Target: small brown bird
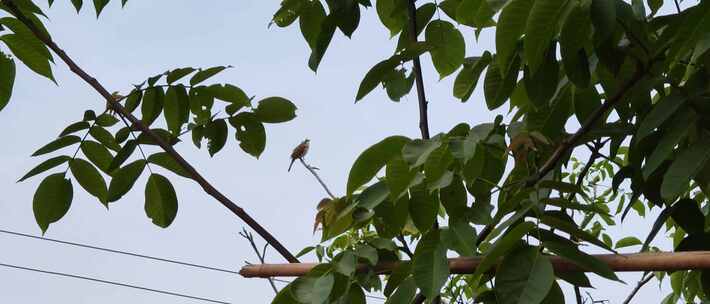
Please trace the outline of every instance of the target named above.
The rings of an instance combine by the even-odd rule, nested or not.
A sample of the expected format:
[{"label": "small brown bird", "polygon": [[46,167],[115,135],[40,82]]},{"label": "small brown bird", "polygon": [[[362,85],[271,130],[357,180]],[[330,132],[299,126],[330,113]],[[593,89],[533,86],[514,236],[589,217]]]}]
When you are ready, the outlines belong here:
[{"label": "small brown bird", "polygon": [[302,159],[308,153],[310,140],[309,139],[305,139],[304,141],[300,143],[297,147],[296,146],[291,154],[291,162],[289,166],[288,171],[290,172],[291,169],[294,162],[298,159]]}]

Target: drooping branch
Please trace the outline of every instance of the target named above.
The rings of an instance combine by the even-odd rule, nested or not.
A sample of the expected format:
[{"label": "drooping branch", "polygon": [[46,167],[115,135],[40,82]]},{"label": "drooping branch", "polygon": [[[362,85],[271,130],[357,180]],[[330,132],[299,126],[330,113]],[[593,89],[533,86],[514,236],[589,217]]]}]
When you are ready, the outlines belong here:
[{"label": "drooping branch", "polygon": [[[430,138],[428,119],[428,103],[426,98],[419,56],[415,56],[413,59],[413,72],[415,76],[415,81],[417,92],[419,111],[419,125],[422,137],[425,140]],[[409,43],[413,45],[417,43],[417,34],[416,11],[415,0],[408,0],[408,10],[409,20],[408,25]]]},{"label": "drooping branch", "polygon": [[[673,271],[693,269],[710,269],[710,251],[690,251],[688,252],[663,252],[627,254],[599,254],[593,256],[608,265],[610,269],[616,272],[663,271]],[[314,263],[295,263],[293,264],[273,264],[249,265],[242,268],[239,273],[245,277],[296,277],[305,275],[308,271],[320,264]],[[482,261],[482,257],[470,257],[468,258],[451,258],[448,263],[451,274],[471,274]],[[548,256],[556,272],[590,272],[590,270],[581,267],[571,261],[558,256]],[[398,266],[399,262],[383,262],[374,267],[373,272],[380,274],[387,274]],[[360,265],[359,269],[363,270],[367,269],[367,265]]]},{"label": "drooping branch", "polygon": [[62,49],[47,35],[42,32],[15,4],[13,0],[0,0],[13,14],[17,19],[30,29],[33,34],[56,54],[69,68],[74,73],[88,84],[103,97],[113,110],[123,117],[127,119],[143,133],[153,140],[181,166],[203,189],[208,194],[213,197],[242,220],[258,234],[269,244],[277,250],[285,259],[292,263],[299,263],[298,259],[279,242],[274,236],[247,213],[218,190],[210,183],[188,162],[169,144],[165,142],[162,138],[150,130],[150,128],[124,108],[100,82],[85,71]]}]

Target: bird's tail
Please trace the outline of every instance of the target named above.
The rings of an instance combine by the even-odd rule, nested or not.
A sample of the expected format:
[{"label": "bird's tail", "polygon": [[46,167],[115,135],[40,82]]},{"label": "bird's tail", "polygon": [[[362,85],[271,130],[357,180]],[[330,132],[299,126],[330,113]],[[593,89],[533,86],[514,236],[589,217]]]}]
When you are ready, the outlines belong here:
[{"label": "bird's tail", "polygon": [[293,158],[289,166],[288,171],[289,173],[291,169],[294,162],[295,162],[295,158],[294,160]]}]

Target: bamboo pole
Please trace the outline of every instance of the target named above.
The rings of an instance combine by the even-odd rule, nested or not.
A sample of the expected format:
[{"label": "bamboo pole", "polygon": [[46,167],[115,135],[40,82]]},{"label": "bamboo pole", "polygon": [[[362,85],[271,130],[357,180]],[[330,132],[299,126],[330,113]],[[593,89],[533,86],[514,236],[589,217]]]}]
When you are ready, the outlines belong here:
[{"label": "bamboo pole", "polygon": [[[605,263],[615,272],[662,271],[670,271],[696,269],[710,269],[710,251],[694,251],[690,252],[669,252],[622,254],[601,254],[593,256]],[[260,264],[244,266],[239,273],[245,278],[286,277],[295,277],[304,276],[319,263],[293,263],[291,264]],[[467,258],[455,258],[449,259],[449,267],[452,274],[472,274],[481,261],[482,257],[469,257]],[[548,256],[556,272],[574,272],[578,271],[589,272],[590,270],[581,267],[571,261],[558,256]],[[379,263],[374,269],[376,273],[387,274],[399,264],[394,262]],[[365,269],[366,265],[360,265],[358,269]]]}]

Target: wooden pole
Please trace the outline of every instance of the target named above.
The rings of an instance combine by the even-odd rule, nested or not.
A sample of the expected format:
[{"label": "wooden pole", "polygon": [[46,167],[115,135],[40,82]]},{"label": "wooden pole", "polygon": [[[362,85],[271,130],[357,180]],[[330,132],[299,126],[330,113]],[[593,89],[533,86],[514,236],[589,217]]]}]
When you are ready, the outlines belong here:
[{"label": "wooden pole", "polygon": [[[663,271],[670,271],[696,269],[710,269],[710,251],[694,251],[690,252],[669,252],[622,254],[601,254],[592,256],[606,263],[614,272]],[[261,264],[244,266],[239,273],[244,277],[250,278],[281,277],[295,277],[304,276],[319,263],[293,263],[291,264]],[[455,258],[449,259],[449,267],[452,274],[472,274],[481,261],[482,257],[471,257],[469,258]],[[556,272],[589,272],[590,270],[581,267],[571,261],[558,256],[548,256]],[[397,266],[396,262],[379,263],[375,268],[375,273],[386,274]],[[366,265],[360,265],[359,269],[365,269]]]}]

